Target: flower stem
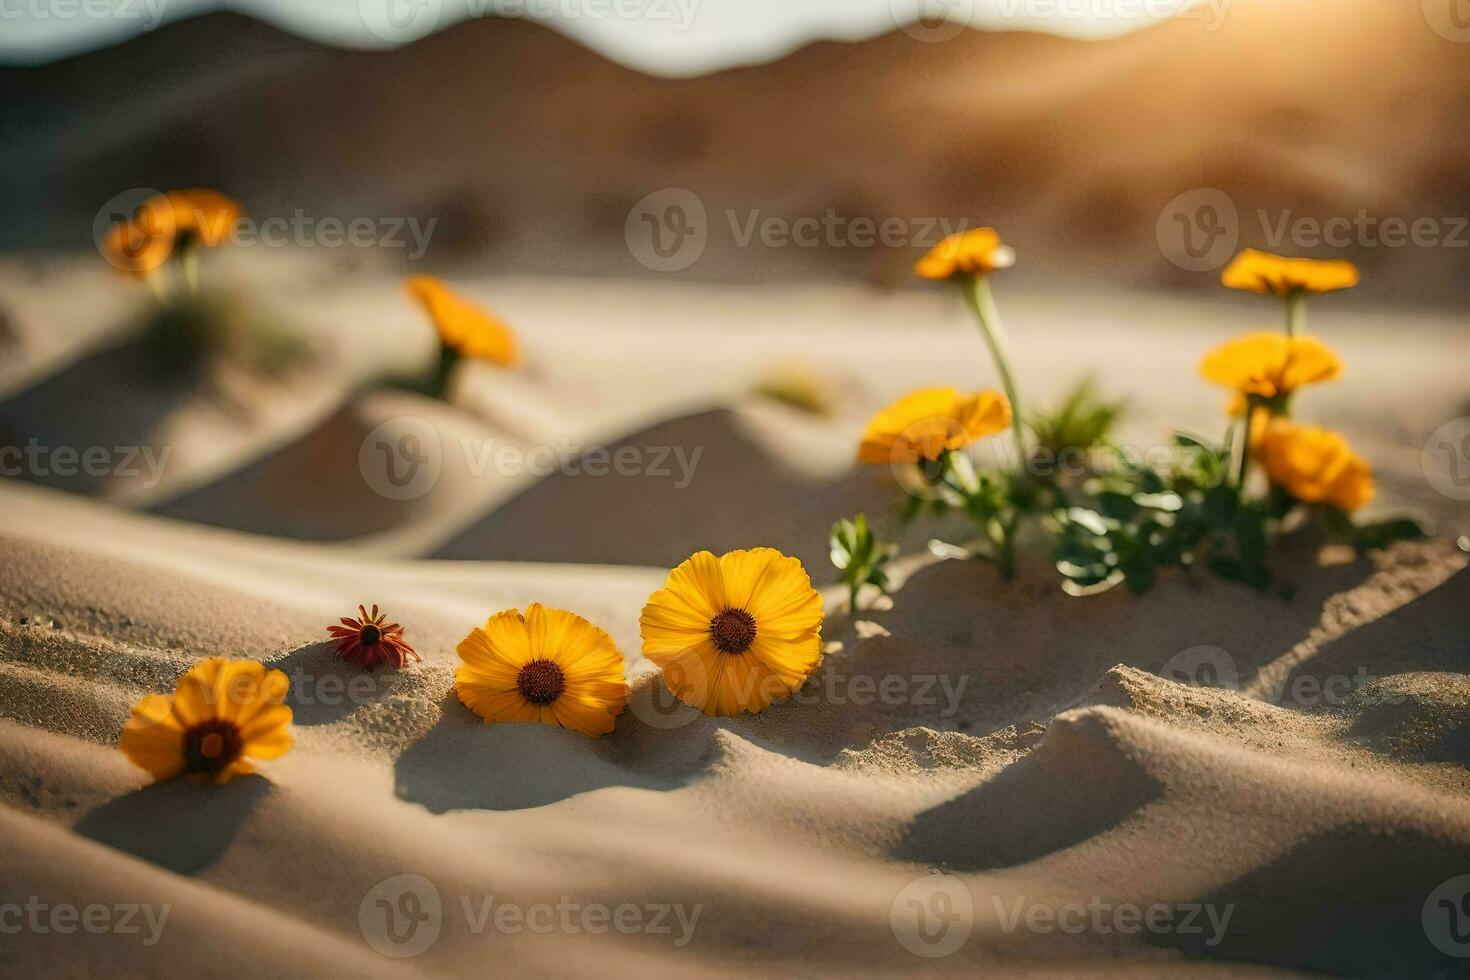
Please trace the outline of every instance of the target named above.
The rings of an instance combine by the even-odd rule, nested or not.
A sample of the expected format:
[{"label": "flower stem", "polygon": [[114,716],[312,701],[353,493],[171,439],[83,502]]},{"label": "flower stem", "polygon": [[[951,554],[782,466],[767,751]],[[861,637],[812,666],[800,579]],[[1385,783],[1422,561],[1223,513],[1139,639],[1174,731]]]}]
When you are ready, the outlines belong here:
[{"label": "flower stem", "polygon": [[1012,428],[1015,436],[1018,465],[1022,465],[1025,453],[1021,404],[1014,378],[1011,371],[1007,338],[986,275],[974,275],[969,277],[965,294],[973,312],[976,317],[998,372],[1012,411]]},{"label": "flower stem", "polygon": [[1248,471],[1250,460],[1250,448],[1252,424],[1257,405],[1256,398],[1248,398],[1244,417],[1241,423],[1241,444],[1237,476],[1237,485],[1243,498],[1248,475]]},{"label": "flower stem", "polygon": [[448,389],[451,376],[460,356],[455,349],[446,344],[441,344],[439,359],[426,380],[425,393],[433,397],[447,401]]},{"label": "flower stem", "polygon": [[1306,318],[1306,293],[1302,290],[1294,290],[1288,294],[1285,301],[1287,318],[1286,323],[1286,332],[1289,337],[1297,337],[1304,331]]}]

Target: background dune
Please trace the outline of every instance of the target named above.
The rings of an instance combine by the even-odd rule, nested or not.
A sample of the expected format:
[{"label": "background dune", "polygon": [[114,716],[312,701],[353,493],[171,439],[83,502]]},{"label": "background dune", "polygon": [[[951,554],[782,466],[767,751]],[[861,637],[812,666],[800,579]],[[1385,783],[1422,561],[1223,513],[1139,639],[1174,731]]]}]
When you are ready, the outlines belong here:
[{"label": "background dune", "polygon": [[[1418,4],[1355,0],[1236,0],[1217,14],[1205,9],[1125,37],[1087,42],[1037,34],[965,32],[938,44],[899,32],[859,43],[816,43],[772,64],[677,80],[652,79],[618,66],[537,24],[489,19],[467,22],[393,52],[331,51],[231,14],[195,18],[108,50],[40,68],[0,70],[0,124],[6,156],[0,186],[15,209],[0,232],[0,243],[89,248],[93,216],[114,195],[135,187],[208,185],[229,188],[253,215],[434,218],[433,261],[512,271],[646,275],[624,243],[624,221],[641,198],[664,187],[688,188],[701,198],[709,216],[709,245],[684,278],[762,280],[834,275],[903,284],[929,218],[1001,226],[1033,271],[1065,271],[1154,284],[1204,284],[1211,278],[1178,268],[1159,245],[1159,217],[1177,196],[1207,187],[1225,192],[1238,214],[1239,245],[1268,246],[1283,218],[1435,218],[1443,237],[1470,243],[1450,222],[1470,212],[1470,190],[1463,172],[1470,63]],[[1464,245],[1426,248],[1366,244],[1354,233],[1343,254],[1365,266],[1367,289],[1403,297],[1464,296]],[[740,230],[756,219],[822,217],[830,210],[842,220],[900,218],[910,223],[904,247],[817,247],[742,245]]]}]

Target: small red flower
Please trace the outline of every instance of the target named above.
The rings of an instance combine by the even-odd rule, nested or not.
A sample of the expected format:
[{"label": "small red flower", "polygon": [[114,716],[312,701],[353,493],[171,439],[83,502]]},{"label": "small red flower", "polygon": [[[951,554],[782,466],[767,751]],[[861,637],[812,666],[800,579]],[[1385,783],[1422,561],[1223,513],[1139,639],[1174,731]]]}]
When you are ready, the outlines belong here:
[{"label": "small red flower", "polygon": [[329,627],[329,631],[336,643],[336,653],[340,658],[364,668],[371,669],[379,664],[387,663],[400,668],[411,659],[418,662],[422,659],[403,638],[403,627],[396,623],[389,623],[375,604],[370,615],[364,606],[359,606],[361,620],[343,617],[340,624]]}]

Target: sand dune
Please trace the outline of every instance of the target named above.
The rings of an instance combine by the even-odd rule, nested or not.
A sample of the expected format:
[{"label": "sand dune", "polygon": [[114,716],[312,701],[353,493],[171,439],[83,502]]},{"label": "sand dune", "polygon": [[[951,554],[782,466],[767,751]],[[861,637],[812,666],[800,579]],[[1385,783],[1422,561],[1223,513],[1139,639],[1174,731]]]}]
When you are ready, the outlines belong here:
[{"label": "sand dune", "polygon": [[[1470,863],[1464,687],[1470,667],[1470,577],[1465,554],[1446,544],[1401,545],[1375,561],[1321,569],[1303,548],[1293,600],[1265,599],[1218,582],[1169,581],[1149,596],[1070,600],[1037,579],[1004,588],[985,567],[949,562],[911,568],[892,611],[828,620],[829,657],[800,697],[758,716],[715,722],[670,705],[641,658],[631,657],[635,699],[610,739],[516,726],[485,728],[451,694],[452,643],[490,611],[536,599],[581,610],[633,653],[640,602],[662,579],[658,569],[359,561],[326,549],[98,510],[85,500],[12,484],[1,488],[6,561],[0,568],[0,705],[0,794],[7,804],[6,892],[171,903],[177,916],[152,948],[34,935],[5,954],[33,975],[85,960],[137,975],[183,968],[208,943],[216,976],[275,967],[299,975],[435,974],[493,961],[510,972],[566,974],[582,964],[610,975],[798,973],[884,975],[921,968],[1006,975],[1241,975],[1243,962],[1347,973],[1430,970],[1438,961],[1418,914],[1433,887]],[[151,787],[112,747],[129,703],[207,652],[258,657],[292,675],[298,748],[267,771],[212,793],[183,783]],[[501,903],[672,904],[697,917],[689,934],[552,934],[475,932],[471,911],[488,894]],[[381,672],[343,703],[349,673],[320,642],[326,621],[359,600],[388,602],[426,660],[399,673]],[[1074,935],[1015,926],[1012,909],[1090,903],[1231,908],[1224,931]],[[396,964],[366,947],[358,909],[380,881],[421,874],[443,901],[439,934],[423,955]],[[950,957],[920,960],[902,946],[903,890],[941,870],[972,896],[974,932]],[[1325,704],[1256,690],[1287,664],[1292,676],[1397,673]],[[1184,685],[1153,675],[1201,646],[1227,653],[1243,693]],[[875,686],[891,676],[903,695],[873,705]]]},{"label": "sand dune", "polygon": [[[686,277],[750,281],[825,276],[903,284],[925,241],[859,248],[844,233],[801,248],[742,243],[736,231],[754,218],[912,221],[907,239],[925,237],[920,223],[940,218],[1002,227],[1036,269],[1112,276],[1131,283],[1207,284],[1212,277],[1171,265],[1155,228],[1172,199],[1202,187],[1222,190],[1237,209],[1240,244],[1266,247],[1282,219],[1464,215],[1464,52],[1433,28],[1434,7],[1374,0],[1238,0],[1125,37],[1089,43],[1039,34],[969,31],[940,44],[897,32],[862,42],[813,44],[776,62],[692,79],[654,79],[623,68],[536,23],[483,17],[389,52],[336,51],[290,38],[235,14],[220,14],[174,24],[119,47],[38,69],[0,71],[0,132],[25,151],[0,176],[17,210],[0,241],[88,249],[93,214],[126,188],[201,182],[230,189],[258,216],[410,216],[438,222],[429,259],[462,268],[644,275],[624,241],[624,221],[641,198],[664,187],[686,188],[701,196],[709,215],[708,247]],[[1353,234],[1345,252],[1371,271],[1364,288],[1409,297],[1464,294],[1456,247],[1390,247]]]}]

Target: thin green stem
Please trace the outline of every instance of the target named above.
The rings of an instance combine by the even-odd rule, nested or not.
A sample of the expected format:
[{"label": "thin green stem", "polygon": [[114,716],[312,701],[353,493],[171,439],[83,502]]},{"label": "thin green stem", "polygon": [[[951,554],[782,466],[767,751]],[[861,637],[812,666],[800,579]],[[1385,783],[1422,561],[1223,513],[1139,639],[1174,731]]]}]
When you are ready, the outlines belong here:
[{"label": "thin green stem", "polygon": [[1286,309],[1286,330],[1288,337],[1298,337],[1305,331],[1306,313],[1306,292],[1299,289],[1293,291],[1288,294],[1285,301]]},{"label": "thin green stem", "polygon": [[964,292],[979,325],[996,367],[1012,411],[1012,428],[1015,436],[1018,467],[1024,466],[1025,445],[1023,433],[1022,408],[1016,384],[1011,370],[1008,342],[986,275],[969,276]]},{"label": "thin green stem", "polygon": [[446,344],[441,344],[439,359],[426,380],[425,387],[425,393],[433,397],[443,400],[447,400],[449,383],[455,366],[461,357],[456,350]]},{"label": "thin green stem", "polygon": [[1257,400],[1251,396],[1247,401],[1245,414],[1240,424],[1240,451],[1237,475],[1237,485],[1243,497],[1248,475],[1250,456],[1251,431],[1254,414],[1257,406]]}]

